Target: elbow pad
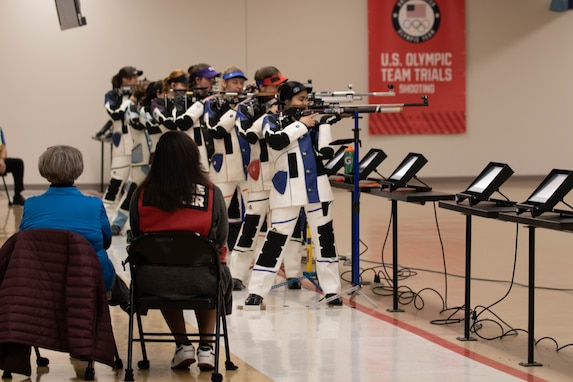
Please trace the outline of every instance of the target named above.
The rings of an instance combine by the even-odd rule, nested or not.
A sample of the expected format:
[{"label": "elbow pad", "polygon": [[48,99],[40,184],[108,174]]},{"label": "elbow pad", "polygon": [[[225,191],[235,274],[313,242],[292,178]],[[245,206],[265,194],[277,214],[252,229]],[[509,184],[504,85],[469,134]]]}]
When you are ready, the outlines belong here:
[{"label": "elbow pad", "polygon": [[187,115],[185,113],[184,115],[178,118],[177,117],[176,124],[178,129],[182,131],[186,131],[190,129],[194,124],[193,120]]},{"label": "elbow pad", "polygon": [[255,144],[259,139],[258,135],[252,132],[248,132],[245,134],[240,134],[251,144]]},{"label": "elbow pad", "polygon": [[155,110],[154,111],[154,116],[158,123],[166,128],[170,130],[175,130],[177,127],[175,121],[171,118],[167,118],[157,109]]},{"label": "elbow pad", "polygon": [[119,121],[124,119],[125,113],[124,111],[114,111],[108,110],[108,113],[110,117],[113,121]]},{"label": "elbow pad", "polygon": [[105,108],[112,120],[117,121],[122,120],[125,118],[126,110],[128,110],[128,107],[131,102],[128,99],[127,102],[125,101],[117,108],[113,109],[112,107],[113,106],[108,103],[106,103]]},{"label": "elbow pad", "polygon": [[219,125],[217,125],[217,126],[209,128],[209,132],[212,138],[217,139],[223,139],[228,133],[226,129]]},{"label": "elbow pad", "polygon": [[266,137],[266,141],[269,147],[270,147],[275,150],[281,150],[285,148],[290,144],[290,140],[288,135],[284,133],[278,133],[276,134],[267,134]]},{"label": "elbow pad", "polygon": [[334,149],[331,147],[324,147],[319,150],[320,155],[321,153],[322,159],[332,159],[334,156]]}]

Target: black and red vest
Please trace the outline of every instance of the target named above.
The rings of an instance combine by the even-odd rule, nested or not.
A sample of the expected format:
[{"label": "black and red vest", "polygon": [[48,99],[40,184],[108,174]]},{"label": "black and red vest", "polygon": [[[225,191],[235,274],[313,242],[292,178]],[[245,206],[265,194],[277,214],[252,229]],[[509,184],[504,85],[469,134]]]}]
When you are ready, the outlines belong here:
[{"label": "black and red vest", "polygon": [[144,205],[143,201],[145,190],[140,191],[138,202],[139,222],[140,232],[177,231],[196,232],[206,237],[209,237],[213,221],[213,206],[214,190],[212,184],[204,185],[199,183],[196,188],[196,192],[192,200],[182,205],[182,207],[172,212],[167,212],[150,205]]}]

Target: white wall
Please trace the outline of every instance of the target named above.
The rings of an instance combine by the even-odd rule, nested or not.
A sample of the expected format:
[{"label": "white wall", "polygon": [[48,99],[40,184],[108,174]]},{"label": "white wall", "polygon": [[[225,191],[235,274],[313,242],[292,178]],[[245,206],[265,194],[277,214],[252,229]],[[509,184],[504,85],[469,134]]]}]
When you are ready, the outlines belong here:
[{"label": "white wall", "polygon": [[[0,5],[0,84],[2,88],[0,103],[0,123],[7,136],[9,153],[26,160],[26,184],[45,184],[36,168],[37,158],[44,149],[55,144],[70,144],[82,149],[87,167],[78,184],[99,183],[100,144],[90,138],[107,121],[103,105],[104,93],[111,87],[110,79],[123,65],[133,65],[144,70],[147,78],[153,80],[165,77],[171,70],[206,61],[221,71],[232,64],[241,67],[251,78],[258,66],[275,65],[292,80],[312,79],[316,90],[343,90],[351,82],[357,91],[367,91],[368,76],[367,57],[367,0],[223,0],[203,1],[181,0],[81,0],[82,10],[88,26],[63,31],[59,29],[54,0],[1,0]],[[573,60],[573,12],[557,13],[548,11],[550,0],[467,0],[467,132],[461,135],[367,136],[367,118],[361,122],[364,148],[380,147],[390,156],[378,169],[387,175],[409,151],[422,152],[429,160],[420,177],[474,176],[491,160],[506,162],[520,175],[546,175],[551,168],[573,168],[570,145],[573,141],[573,95],[571,91]],[[336,124],[336,138],[352,137],[352,120]]]}]

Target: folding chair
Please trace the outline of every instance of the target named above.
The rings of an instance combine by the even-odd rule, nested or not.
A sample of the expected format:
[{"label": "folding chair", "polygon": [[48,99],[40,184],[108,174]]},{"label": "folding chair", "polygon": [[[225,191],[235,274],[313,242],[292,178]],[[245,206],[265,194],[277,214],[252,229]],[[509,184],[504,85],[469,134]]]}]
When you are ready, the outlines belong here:
[{"label": "folding chair", "polygon": [[[32,229],[18,232],[10,237],[0,249],[0,369],[4,370],[3,378],[11,378],[11,372],[30,376],[30,346],[35,348],[38,366],[46,366],[49,360],[40,356],[38,347],[67,352],[73,357],[89,362],[83,379],[94,380],[93,362],[98,361],[115,368],[123,367],[115,345],[104,283],[97,255],[89,242],[82,236],[71,231],[51,229]],[[22,328],[39,328],[33,332]]]},{"label": "folding chair", "polygon": [[[213,336],[215,340],[209,341],[214,344],[215,362],[211,380],[215,382],[221,382],[223,378],[219,371],[220,337],[224,339],[226,359],[225,365],[227,370],[234,370],[238,368],[231,362],[226,320],[226,313],[221,272],[218,249],[210,240],[196,233],[188,232],[157,232],[147,233],[133,239],[127,248],[131,277],[131,312],[129,321],[127,367],[125,371],[125,381],[135,381],[132,366],[133,342],[141,342],[143,360],[138,362],[139,369],[149,369],[149,363],[145,342],[175,342],[172,332],[165,333],[145,332],[143,328],[141,316],[151,309],[174,308],[186,310],[216,310],[216,318],[215,333],[180,333],[192,338],[208,335]],[[190,278],[196,278],[202,280],[202,290],[192,295],[174,299],[168,299],[142,293],[140,286],[139,271],[146,267],[163,267],[161,266],[178,267],[185,268]],[[139,338],[134,338],[133,330],[134,320],[134,312],[138,327]],[[191,342],[199,342],[199,339],[193,340]]]},{"label": "folding chair", "polygon": [[2,178],[4,188],[8,201],[8,205],[11,206],[13,205],[12,200],[9,193],[8,187],[6,183],[5,177],[5,173],[4,175],[0,175]]}]

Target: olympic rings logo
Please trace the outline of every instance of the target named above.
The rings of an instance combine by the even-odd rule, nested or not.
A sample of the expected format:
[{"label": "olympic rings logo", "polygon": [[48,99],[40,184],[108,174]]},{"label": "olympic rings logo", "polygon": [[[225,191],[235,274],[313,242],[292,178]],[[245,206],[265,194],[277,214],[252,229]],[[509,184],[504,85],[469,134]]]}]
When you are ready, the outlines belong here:
[{"label": "olympic rings logo", "polygon": [[427,19],[418,19],[420,18],[410,19],[408,18],[401,21],[401,26],[404,30],[415,31],[419,33],[425,33],[431,26],[431,22]]},{"label": "olympic rings logo", "polygon": [[392,25],[398,36],[408,42],[413,43],[423,43],[435,36],[439,28],[441,21],[441,13],[436,1],[426,0],[395,0],[396,2],[392,11]]}]

